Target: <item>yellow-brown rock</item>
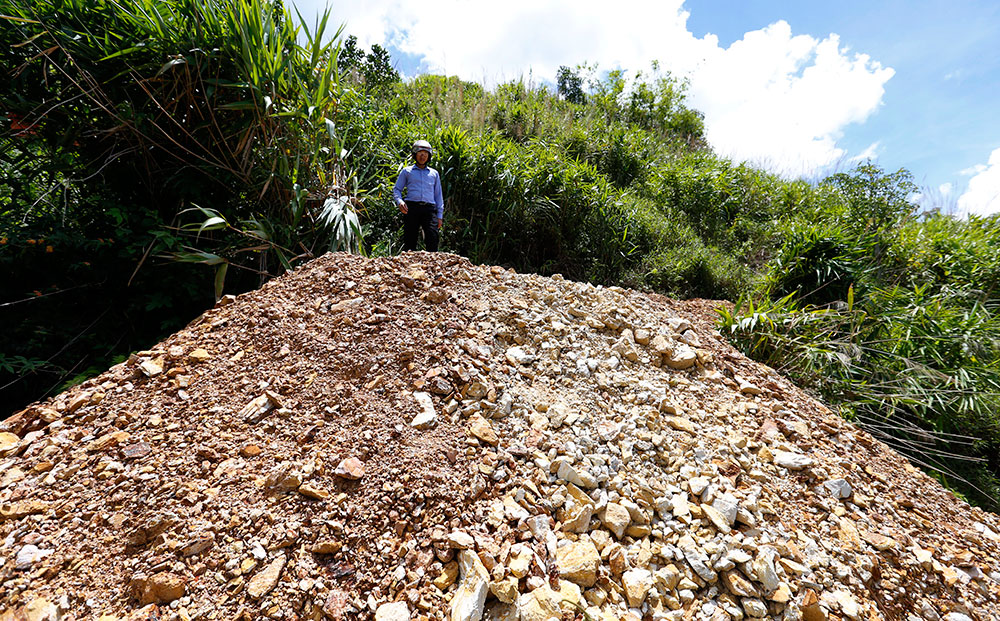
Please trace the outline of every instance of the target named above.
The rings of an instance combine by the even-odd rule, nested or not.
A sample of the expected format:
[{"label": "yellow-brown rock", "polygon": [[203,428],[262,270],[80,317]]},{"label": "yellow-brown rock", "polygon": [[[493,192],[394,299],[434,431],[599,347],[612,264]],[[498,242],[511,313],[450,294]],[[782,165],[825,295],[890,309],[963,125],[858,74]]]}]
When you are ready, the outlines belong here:
[{"label": "yellow-brown rock", "polygon": [[280,578],[286,563],[286,556],[280,555],[253,577],[247,584],[246,591],[248,596],[254,600],[259,600],[273,589],[277,584]]},{"label": "yellow-brown rock", "polygon": [[182,597],[185,593],[186,587],[184,577],[168,572],[160,572],[150,576],[140,575],[133,578],[131,585],[133,595],[138,601],[140,605],[155,604],[166,604]]},{"label": "yellow-brown rock", "polygon": [[486,444],[496,446],[499,441],[498,435],[488,421],[480,415],[474,415],[469,422],[469,430],[471,434]]},{"label": "yellow-brown rock", "polygon": [[597,580],[597,571],[601,561],[600,555],[590,538],[581,538],[581,540],[566,545],[557,549],[556,562],[557,568],[560,576],[577,584],[584,587],[592,587]]},{"label": "yellow-brown rock", "polygon": [[445,564],[441,572],[433,581],[434,586],[443,591],[453,584],[454,584],[458,577],[459,571],[459,565],[457,561],[452,561],[446,564]]}]

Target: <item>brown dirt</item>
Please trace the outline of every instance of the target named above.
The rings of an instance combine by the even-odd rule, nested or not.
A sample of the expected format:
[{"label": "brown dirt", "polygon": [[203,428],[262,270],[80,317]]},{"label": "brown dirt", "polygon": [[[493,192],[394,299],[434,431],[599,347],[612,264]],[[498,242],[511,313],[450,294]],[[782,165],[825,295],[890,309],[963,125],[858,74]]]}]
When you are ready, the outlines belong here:
[{"label": "brown dirt", "polygon": [[[443,618],[455,601],[456,585],[440,589],[431,583],[457,555],[446,535],[455,531],[470,533],[487,571],[503,576],[512,544],[532,539],[523,519],[490,517],[502,498],[515,495],[530,514],[548,514],[559,531],[558,507],[545,502],[568,484],[554,475],[559,455],[608,475],[596,488],[624,498],[649,480],[650,497],[687,489],[684,464],[693,464],[762,520],[758,525],[736,524],[747,538],[773,543],[782,557],[805,563],[816,557],[815,576],[786,578],[796,605],[764,601],[773,619],[796,606],[838,618],[851,617],[830,599],[810,609],[804,599],[843,584],[868,619],[922,619],[957,611],[979,621],[1000,618],[1000,524],[995,516],[971,508],[868,435],[844,422],[777,373],[740,355],[714,332],[714,301],[681,302],[614,288],[582,290],[577,284],[472,265],[455,255],[416,253],[384,260],[329,254],[261,288],[216,307],[164,342],[80,386],[3,421],[0,448],[0,612],[0,619],[97,619],[370,618],[383,602],[404,601],[412,617]],[[699,341],[697,365],[674,371],[640,345],[639,358],[581,373],[566,352],[611,354],[625,327],[659,329],[669,317],[689,320]],[[623,425],[630,445],[606,453],[622,462],[617,474],[573,448],[604,421]],[[542,315],[591,299],[590,316],[612,303],[599,325],[557,325]],[[546,582],[558,589],[559,566],[538,544],[539,565],[516,586],[524,594]],[[703,601],[727,603],[678,559],[681,570],[700,588],[681,610],[693,619]],[[660,541],[640,533],[626,541],[630,568],[669,564],[669,552],[636,561],[637,549]],[[427,430],[409,426],[419,409],[414,391],[431,392],[438,422]],[[780,449],[808,454],[817,465],[795,472],[775,467],[771,453]],[[562,400],[582,422],[548,427],[537,417]],[[480,410],[501,439],[495,447],[469,434],[470,423]],[[849,480],[855,491],[850,500],[831,500],[821,483],[838,478]],[[695,436],[662,423],[671,407],[701,430]],[[355,481],[334,472],[349,457],[363,462],[364,474]],[[517,344],[532,349],[537,360],[518,365],[504,354]],[[636,619],[671,612],[668,589],[656,609],[648,600]],[[617,577],[602,565],[598,585],[615,600]],[[689,525],[702,544],[715,534],[707,517]],[[513,395],[513,415],[495,414],[506,393]],[[18,567],[18,556],[33,545],[42,555]],[[642,380],[655,385],[663,398],[642,397]],[[609,609],[586,593],[581,607]],[[638,506],[653,511],[640,492]],[[559,532],[562,540],[588,536]],[[266,569],[277,570],[269,589]],[[631,466],[622,450],[636,451]]]}]

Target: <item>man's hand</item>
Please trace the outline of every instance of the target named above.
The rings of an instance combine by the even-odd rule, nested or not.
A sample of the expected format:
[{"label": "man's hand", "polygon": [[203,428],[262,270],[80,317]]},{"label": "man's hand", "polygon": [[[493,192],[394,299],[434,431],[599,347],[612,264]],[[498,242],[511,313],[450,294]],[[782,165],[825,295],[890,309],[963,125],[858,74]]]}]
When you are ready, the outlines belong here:
[{"label": "man's hand", "polygon": [[443,219],[439,218],[437,220],[437,227],[439,231],[442,229],[443,225]]},{"label": "man's hand", "polygon": [[397,205],[401,213],[405,215],[408,213],[408,208],[405,202],[401,202]]}]

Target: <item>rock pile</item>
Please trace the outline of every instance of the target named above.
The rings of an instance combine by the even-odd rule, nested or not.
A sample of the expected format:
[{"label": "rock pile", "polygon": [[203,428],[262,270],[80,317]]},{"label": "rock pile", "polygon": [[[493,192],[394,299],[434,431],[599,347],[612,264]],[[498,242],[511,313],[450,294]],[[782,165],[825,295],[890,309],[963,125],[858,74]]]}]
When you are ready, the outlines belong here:
[{"label": "rock pile", "polygon": [[739,356],[713,329],[710,303],[679,303],[629,291],[480,267],[450,255],[412,254],[385,260],[330,254],[252,293],[227,299],[164,343],[45,403],[35,404],[0,426],[0,619],[287,619],[616,620],[725,621],[729,619],[967,621],[1000,618],[1000,520],[963,503],[871,437],[838,418],[773,371]]}]

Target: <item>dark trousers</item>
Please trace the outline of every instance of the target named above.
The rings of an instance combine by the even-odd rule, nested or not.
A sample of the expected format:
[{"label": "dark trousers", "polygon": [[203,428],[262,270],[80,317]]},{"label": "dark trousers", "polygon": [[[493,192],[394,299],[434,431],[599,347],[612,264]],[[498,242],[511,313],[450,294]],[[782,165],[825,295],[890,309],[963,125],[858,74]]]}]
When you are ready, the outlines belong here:
[{"label": "dark trousers", "polygon": [[439,234],[436,215],[436,208],[434,204],[414,201],[405,201],[407,206],[407,212],[404,216],[403,250],[412,251],[417,249],[418,234],[419,230],[423,229],[426,251],[437,252],[439,243]]}]

